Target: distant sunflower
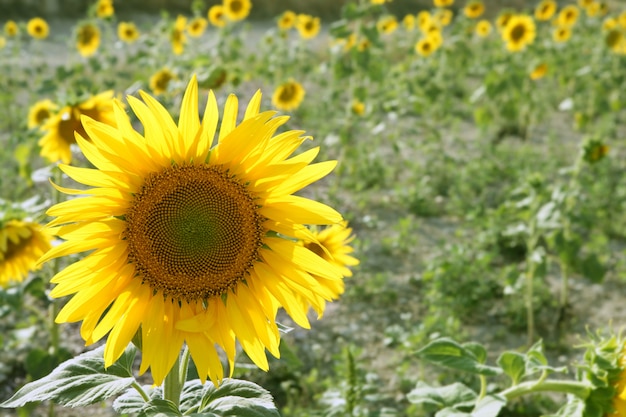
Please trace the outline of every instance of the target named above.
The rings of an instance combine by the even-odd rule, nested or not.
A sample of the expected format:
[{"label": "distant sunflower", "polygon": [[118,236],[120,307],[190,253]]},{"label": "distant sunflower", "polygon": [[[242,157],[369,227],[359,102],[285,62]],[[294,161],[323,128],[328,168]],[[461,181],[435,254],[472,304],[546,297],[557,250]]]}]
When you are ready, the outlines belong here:
[{"label": "distant sunflower", "polygon": [[500,13],[496,20],[496,26],[499,31],[502,32],[507,25],[509,21],[515,14],[514,12],[507,10]]},{"label": "distant sunflower", "polygon": [[619,25],[618,20],[614,17],[609,17],[604,20],[602,24],[602,29],[605,30],[610,30],[615,28]]},{"label": "distant sunflower", "polygon": [[37,102],[32,106],[30,107],[28,117],[28,128],[32,129],[43,126],[44,123],[52,116],[53,112],[57,107],[52,101],[48,99],[44,99]]},{"label": "distant sunflower", "polygon": [[51,162],[55,162],[60,161],[67,164],[71,162],[72,156],[70,146],[76,143],[75,132],[84,137],[88,137],[85,131],[80,116],[85,115],[91,118],[115,127],[115,118],[113,112],[113,91],[108,91],[92,97],[80,103],[63,107],[60,111],[49,118],[41,128],[47,132],[39,141],[41,148],[40,154]]},{"label": "distant sunflower", "polygon": [[138,39],[140,35],[139,31],[134,23],[130,22],[120,22],[118,26],[118,37],[123,41],[127,43],[133,43]]},{"label": "distant sunflower", "polygon": [[351,105],[350,109],[352,113],[356,115],[361,116],[365,113],[366,108],[364,103],[358,99],[354,99],[351,104]]},{"label": "distant sunflower", "polygon": [[100,18],[104,18],[112,16],[114,14],[114,10],[113,1],[111,0],[99,0],[96,6],[96,16]]},{"label": "distant sunflower", "polygon": [[537,65],[529,75],[532,80],[537,80],[543,78],[546,74],[548,70],[548,66],[546,63],[542,63],[538,65]]},{"label": "distant sunflower", "polygon": [[371,41],[366,37],[365,37],[361,39],[356,43],[356,47],[359,52],[363,52],[367,50],[371,47]]},{"label": "distant sunflower", "polygon": [[574,5],[570,5],[564,6],[559,13],[556,19],[555,24],[562,27],[570,27],[576,24],[579,16],[580,12],[579,8]]},{"label": "distant sunflower", "polygon": [[18,24],[14,21],[13,20],[9,20],[5,23],[4,28],[4,33],[5,33],[7,37],[14,37],[18,35],[19,33],[19,28]]},{"label": "distant sunflower", "polygon": [[223,0],[224,13],[229,20],[234,21],[239,21],[245,19],[249,15],[252,5],[250,0]]},{"label": "distant sunflower", "polygon": [[272,103],[274,107],[280,110],[289,111],[295,110],[299,107],[303,100],[306,92],[302,85],[293,79],[291,79],[286,82],[278,86],[275,90],[272,97]]},{"label": "distant sunflower", "polygon": [[12,282],[21,282],[26,278],[29,272],[37,268],[37,260],[51,248],[51,237],[39,224],[27,221],[14,219],[4,221],[0,221],[0,287],[5,287]]},{"label": "distant sunflower", "polygon": [[163,68],[150,77],[149,86],[152,92],[156,95],[162,94],[167,91],[169,84],[175,77],[174,73],[167,68]]},{"label": "distant sunflower", "polygon": [[402,21],[403,26],[404,26],[407,31],[411,31],[414,30],[416,24],[416,20],[415,16],[411,14],[406,14],[408,15],[405,15]]},{"label": "distant sunflower", "polygon": [[433,0],[433,3],[435,7],[448,7],[454,4],[454,0]]},{"label": "distant sunflower", "polygon": [[428,11],[424,10],[422,11],[421,11],[417,14],[416,19],[417,25],[421,30],[431,23],[433,19],[431,15]]},{"label": "distant sunflower", "polygon": [[183,53],[184,49],[187,39],[184,32],[186,25],[187,20],[183,15],[178,15],[176,20],[171,30],[170,34],[170,38],[173,54],[179,55]]},{"label": "distant sunflower", "polygon": [[435,12],[432,19],[439,23],[439,25],[443,27],[447,26],[452,22],[453,14],[452,10],[448,9],[440,9]]},{"label": "distant sunflower", "polygon": [[27,24],[27,31],[30,36],[36,39],[44,39],[48,37],[49,33],[49,27],[47,22],[43,18],[35,17],[37,18],[30,19]]},{"label": "distant sunflower", "polygon": [[479,17],[484,13],[485,9],[484,2],[476,0],[472,0],[465,6],[463,10],[465,15],[466,16],[471,19],[475,19]]},{"label": "distant sunflower", "polygon": [[540,21],[546,21],[552,18],[556,12],[558,6],[555,0],[542,0],[536,7],[534,13],[536,19]]},{"label": "distant sunflower", "polygon": [[5,37],[4,36],[0,36],[0,49],[3,49],[6,45],[7,42]]},{"label": "distant sunflower", "polygon": [[80,54],[84,57],[88,57],[93,55],[97,50],[100,44],[101,37],[99,28],[95,25],[91,23],[86,23],[79,26],[77,30],[76,41],[76,46]]},{"label": "distant sunflower", "polygon": [[416,43],[415,47],[415,51],[420,55],[424,57],[428,57],[434,53],[438,47],[436,43],[431,37],[426,37],[421,39]]},{"label": "distant sunflower", "polygon": [[398,23],[396,18],[392,15],[388,15],[382,17],[377,23],[377,29],[379,33],[386,34],[390,34],[394,32],[398,27]]},{"label": "distant sunflower", "polygon": [[294,27],[297,17],[296,13],[290,10],[286,10],[279,18],[277,24],[280,30],[288,30]]},{"label": "distant sunflower", "polygon": [[224,7],[221,5],[213,5],[208,11],[208,19],[211,24],[216,27],[225,27],[227,23],[225,18]]},{"label": "distant sunflower", "polygon": [[491,32],[492,31],[492,27],[491,23],[487,20],[485,19],[481,19],[476,25],[475,30],[476,34],[480,37],[484,37],[488,36]]},{"label": "distant sunflower", "polygon": [[608,31],[605,37],[605,44],[614,52],[619,53],[623,53],[626,47],[626,38],[624,34],[621,30],[617,29],[612,29]]},{"label": "distant sunflower", "polygon": [[[202,383],[209,377],[216,385],[225,374],[216,348],[224,350],[232,373],[237,339],[249,358],[261,369],[268,370],[266,350],[278,358],[280,337],[276,319],[277,310],[282,306],[301,327],[310,327],[306,314],[310,307],[319,312],[324,310],[324,302],[334,299],[335,280],[342,280],[345,271],[298,243],[315,239],[305,225],[326,225],[342,223],[342,216],[328,205],[292,194],[332,172],[337,161],[310,164],[319,151],[318,147],[289,158],[306,139],[299,130],[276,132],[289,118],[270,112],[259,113],[261,94],[255,94],[244,112],[243,121],[238,125],[238,99],[232,94],[227,101],[221,118],[215,96],[210,92],[201,122],[199,118],[197,82],[194,77],[183,96],[178,126],[159,102],[141,91],[142,101],[128,96],[130,106],[143,125],[143,134],[135,131],[125,111],[116,103],[117,129],[85,118],[84,123],[91,140],[78,139],[79,146],[97,169],[90,169],[61,165],[61,169],[77,182],[97,188],[79,191],[60,188],[64,192],[89,195],[59,203],[46,212],[55,218],[48,226],[65,241],[45,254],[39,262],[83,252],[90,252],[51,279],[56,285],[50,295],[55,298],[75,294],[55,318],[58,323],[82,321],[81,334],[89,345],[108,335],[104,355],[105,366],[110,366],[118,359],[137,332],[141,332],[142,346],[140,374],[150,368],[155,385],[162,382],[179,356],[183,344],[188,347]],[[217,143],[211,148],[219,118],[221,122]]]},{"label": "distant sunflower", "polygon": [[319,32],[321,27],[320,18],[304,14],[299,14],[296,23],[296,27],[300,35],[304,39],[310,39],[315,37]]},{"label": "distant sunflower", "polygon": [[193,37],[200,37],[204,32],[208,24],[207,20],[201,17],[196,17],[187,25],[186,29],[188,34]]},{"label": "distant sunflower", "polygon": [[506,44],[507,49],[512,52],[517,52],[523,50],[528,45],[532,44],[536,36],[536,30],[534,21],[530,16],[524,15],[516,15],[511,17],[503,31],[502,37]]},{"label": "distant sunflower", "polygon": [[555,28],[552,34],[553,40],[558,43],[563,43],[567,41],[571,38],[571,28],[569,27],[559,27]]}]

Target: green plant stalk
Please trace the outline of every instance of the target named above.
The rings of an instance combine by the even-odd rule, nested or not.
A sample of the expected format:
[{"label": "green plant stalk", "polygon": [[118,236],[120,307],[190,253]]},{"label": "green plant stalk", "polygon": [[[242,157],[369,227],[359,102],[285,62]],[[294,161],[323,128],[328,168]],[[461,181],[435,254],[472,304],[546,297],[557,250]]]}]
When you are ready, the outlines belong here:
[{"label": "green plant stalk", "polygon": [[580,381],[542,380],[544,381],[530,381],[524,382],[502,391],[499,395],[503,396],[509,401],[524,395],[540,392],[554,392],[571,394],[583,400],[587,399],[590,394],[592,389],[587,383]]},{"label": "green plant stalk", "polygon": [[526,273],[526,297],[527,323],[527,342],[528,346],[532,346],[534,339],[535,328],[534,321],[534,304],[533,300],[534,290],[534,277],[536,268],[536,264],[529,259],[528,261],[530,264]]},{"label": "green plant stalk", "polygon": [[166,376],[163,382],[163,399],[171,401],[178,408],[180,404],[180,398],[182,390],[181,377],[180,373],[181,357],[180,353],[175,362],[169,372]]},{"label": "green plant stalk", "polygon": [[569,294],[569,267],[567,263],[568,262],[560,261],[561,275],[561,285],[560,302],[560,306],[562,310],[567,306],[568,302]]}]

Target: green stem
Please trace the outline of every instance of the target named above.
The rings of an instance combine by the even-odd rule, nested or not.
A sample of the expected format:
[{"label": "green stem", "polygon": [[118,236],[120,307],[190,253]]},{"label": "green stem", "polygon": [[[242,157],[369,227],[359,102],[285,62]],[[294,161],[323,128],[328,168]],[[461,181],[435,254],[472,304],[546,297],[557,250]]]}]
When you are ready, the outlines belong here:
[{"label": "green stem", "polygon": [[534,262],[530,259],[527,261],[531,264],[528,266],[528,270],[526,274],[526,299],[527,321],[527,342],[528,346],[532,346],[534,339],[535,328],[534,321],[534,305],[533,301],[534,283],[534,276],[536,267]]},{"label": "green stem", "polygon": [[186,380],[189,361],[189,351],[186,346],[182,353],[177,358],[171,369],[165,378],[163,384],[163,399],[171,401],[179,408],[180,403],[180,399],[183,387]]},{"label": "green stem", "polygon": [[478,396],[477,403],[485,397],[487,388],[487,381],[486,376],[482,375],[479,375],[480,383],[480,391]]},{"label": "green stem", "polygon": [[131,385],[131,387],[135,389],[146,403],[150,401],[150,399],[148,395],[146,393],[136,381],[134,381]]},{"label": "green stem", "polygon": [[561,261],[561,287],[560,302],[560,306],[562,309],[566,307],[568,303],[568,298],[569,276],[569,272],[567,262]]},{"label": "green stem", "polygon": [[586,383],[579,381],[543,380],[545,381],[530,381],[521,383],[501,392],[500,395],[504,396],[509,401],[515,398],[528,394],[540,392],[555,392],[571,394],[581,399],[585,400],[589,395],[591,391],[591,387]]},{"label": "green stem", "polygon": [[182,360],[180,361],[179,376],[179,383],[181,387],[181,391],[186,381],[189,363],[190,356],[190,352],[188,346],[185,346],[185,347],[182,354]]}]

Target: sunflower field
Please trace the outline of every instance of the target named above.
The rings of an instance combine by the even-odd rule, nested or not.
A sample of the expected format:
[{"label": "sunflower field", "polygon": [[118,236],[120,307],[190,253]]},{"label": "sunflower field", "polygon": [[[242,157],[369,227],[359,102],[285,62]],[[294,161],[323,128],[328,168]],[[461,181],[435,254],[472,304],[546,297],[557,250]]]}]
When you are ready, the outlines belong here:
[{"label": "sunflower field", "polygon": [[542,0],[508,6],[485,0],[348,0],[338,3],[336,14],[316,15],[304,6],[248,0],[192,1],[190,7],[153,13],[124,8],[112,0],[90,0],[87,10],[77,18],[52,18],[40,12],[26,17],[0,16],[0,283],[0,417],[34,416],[447,417],[626,417],[626,240],[626,5],[620,1]]}]

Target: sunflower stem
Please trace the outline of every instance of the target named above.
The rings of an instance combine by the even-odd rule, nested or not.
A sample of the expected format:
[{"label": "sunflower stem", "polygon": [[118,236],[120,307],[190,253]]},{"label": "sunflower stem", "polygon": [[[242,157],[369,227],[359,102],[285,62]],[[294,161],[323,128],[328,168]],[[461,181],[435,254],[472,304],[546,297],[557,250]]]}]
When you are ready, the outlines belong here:
[{"label": "sunflower stem", "polygon": [[527,394],[542,392],[554,392],[570,394],[584,400],[588,397],[591,391],[591,387],[586,383],[581,381],[559,380],[542,380],[538,381],[529,381],[521,383],[501,392],[500,395],[504,396],[508,401]]},{"label": "sunflower stem", "polygon": [[180,398],[182,390],[182,387],[180,375],[180,370],[181,360],[180,353],[175,362],[169,372],[166,376],[163,383],[163,399],[168,400],[174,403],[177,408],[180,404]]},{"label": "sunflower stem", "polygon": [[147,394],[135,380],[131,385],[131,387],[135,389],[146,403],[150,401],[150,397]]}]

